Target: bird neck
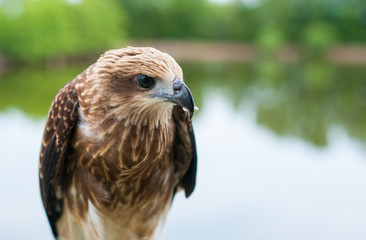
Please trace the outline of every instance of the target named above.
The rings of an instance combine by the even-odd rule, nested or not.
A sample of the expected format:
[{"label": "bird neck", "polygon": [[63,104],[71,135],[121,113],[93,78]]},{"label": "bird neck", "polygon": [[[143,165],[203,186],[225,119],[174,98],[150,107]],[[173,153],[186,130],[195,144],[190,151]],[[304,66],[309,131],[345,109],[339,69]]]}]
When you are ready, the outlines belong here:
[{"label": "bird neck", "polygon": [[136,168],[143,163],[155,163],[161,160],[164,154],[169,154],[172,144],[174,136],[174,121],[173,123],[171,108],[165,109],[145,109],[145,111],[133,111],[133,109],[129,109],[128,114],[120,115],[116,115],[119,117],[107,118],[100,122],[88,122],[82,115],[79,126],[80,132],[79,139],[85,143],[80,146],[87,146],[93,153],[88,159],[93,158],[92,162],[102,158],[106,164],[116,166],[111,168],[127,169]]}]

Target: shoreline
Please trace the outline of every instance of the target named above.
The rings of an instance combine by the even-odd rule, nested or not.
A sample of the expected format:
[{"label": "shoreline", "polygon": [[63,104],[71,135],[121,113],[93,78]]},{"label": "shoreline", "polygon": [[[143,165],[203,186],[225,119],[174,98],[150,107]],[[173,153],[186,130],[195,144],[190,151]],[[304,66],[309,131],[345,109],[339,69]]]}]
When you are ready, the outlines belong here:
[{"label": "shoreline", "polygon": [[[127,45],[136,46],[151,46],[168,53],[173,56],[176,60],[185,61],[228,61],[251,62],[258,60],[260,57],[260,50],[253,44],[230,42],[209,42],[187,41],[151,40],[146,40],[144,41],[127,41]],[[339,44],[341,45],[336,45],[323,53],[320,59],[326,61],[339,64],[366,64],[366,45],[357,44]],[[280,48],[275,56],[275,59],[286,62],[297,62],[304,59],[304,50],[292,45],[287,45],[287,46]]]},{"label": "shoreline", "polygon": [[[145,46],[154,47],[173,56],[178,61],[216,62],[237,62],[250,63],[262,59],[260,50],[253,44],[223,41],[219,42],[187,41],[189,40],[128,40],[115,48],[119,48],[129,46]],[[324,52],[319,58],[314,58],[314,61],[319,60],[342,65],[362,65],[366,64],[366,45],[358,44],[346,44],[342,45],[337,45]],[[46,60],[44,65],[48,68],[58,68],[66,66],[70,64],[79,63],[92,63],[98,58],[99,54],[95,53],[76,56],[62,56],[53,58]],[[270,59],[284,62],[295,63],[305,59],[304,55],[305,51],[296,46],[288,45],[276,51],[277,53]],[[17,62],[9,62],[0,52],[0,73],[12,68],[23,67],[28,65]]]}]

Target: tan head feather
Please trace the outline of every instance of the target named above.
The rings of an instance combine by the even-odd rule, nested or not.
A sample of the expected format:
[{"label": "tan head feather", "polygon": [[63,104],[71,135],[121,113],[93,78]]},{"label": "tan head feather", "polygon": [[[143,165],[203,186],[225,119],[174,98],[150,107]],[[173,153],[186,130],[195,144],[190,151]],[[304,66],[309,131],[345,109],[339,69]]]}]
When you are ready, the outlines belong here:
[{"label": "tan head feather", "polygon": [[136,80],[139,75],[143,74],[153,78],[172,89],[173,81],[176,78],[183,80],[183,75],[182,70],[173,58],[169,55],[153,48],[143,47],[129,47],[107,51],[99,58],[96,63],[92,65],[83,73],[77,78],[76,91],[78,92],[82,116],[89,122],[93,122],[97,123],[102,120],[99,116],[103,116],[104,121],[111,118],[121,119],[134,114],[149,113],[149,116],[160,115],[166,115],[165,112],[171,109],[172,104],[162,103],[160,108],[155,106],[157,99],[147,98],[148,91],[140,88],[137,84]]}]

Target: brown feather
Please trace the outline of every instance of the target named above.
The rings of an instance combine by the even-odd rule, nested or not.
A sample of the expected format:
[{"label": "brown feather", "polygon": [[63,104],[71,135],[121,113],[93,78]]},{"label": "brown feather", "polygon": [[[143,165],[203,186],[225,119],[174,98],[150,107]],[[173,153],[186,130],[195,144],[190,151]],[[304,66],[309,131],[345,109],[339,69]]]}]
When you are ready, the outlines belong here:
[{"label": "brown feather", "polygon": [[72,83],[70,83],[63,87],[56,96],[49,111],[49,115],[43,137],[40,156],[39,170],[40,184],[42,200],[54,234],[57,235],[57,230],[55,225],[62,212],[63,199],[61,193],[64,182],[64,177],[68,172],[66,160],[67,157],[65,153],[67,151],[69,139],[68,137],[73,130],[77,120],[78,110],[77,112],[78,105],[77,96]]},{"label": "brown feather", "polygon": [[[53,217],[50,222],[56,236],[71,239],[130,239],[151,238],[167,211],[178,186],[181,186],[191,193],[195,183],[196,150],[189,116],[179,107],[175,106],[173,111],[173,104],[150,98],[147,91],[138,87],[135,80],[141,73],[157,79],[165,88],[172,88],[172,81],[176,78],[183,79],[182,70],[171,56],[152,48],[129,48],[108,51],[95,63],[62,89],[52,104],[43,140],[40,164],[40,177],[42,197],[47,213],[52,212],[56,207],[60,209],[58,214]],[[52,202],[47,195],[47,191],[52,193]],[[46,173],[48,180],[43,179]]]}]

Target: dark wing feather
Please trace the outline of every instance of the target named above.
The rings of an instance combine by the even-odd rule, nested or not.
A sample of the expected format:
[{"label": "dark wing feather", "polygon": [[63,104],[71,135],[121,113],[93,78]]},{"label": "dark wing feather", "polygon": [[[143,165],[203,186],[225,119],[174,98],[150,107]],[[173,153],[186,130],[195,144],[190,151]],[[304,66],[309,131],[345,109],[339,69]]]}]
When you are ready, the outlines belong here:
[{"label": "dark wing feather", "polygon": [[78,99],[74,88],[71,82],[63,87],[56,96],[51,106],[43,137],[40,159],[39,173],[41,194],[43,203],[45,209],[54,235],[57,238],[56,222],[61,215],[63,204],[61,193],[63,176],[67,167],[66,154],[69,140],[78,118]]},{"label": "dark wing feather", "polygon": [[184,188],[186,197],[190,196],[194,190],[196,182],[197,163],[197,159],[196,146],[194,133],[193,129],[193,125],[189,128],[188,129],[189,137],[191,141],[192,156],[189,167],[183,178],[181,182],[181,184]]},{"label": "dark wing feather", "polygon": [[176,126],[174,146],[174,157],[175,175],[177,179],[177,183],[175,187],[175,193],[177,189],[179,187],[184,188],[186,197],[190,196],[194,190],[196,181],[197,162],[197,158],[195,138],[193,129],[190,117],[179,107],[175,107],[173,111],[174,122]]}]

